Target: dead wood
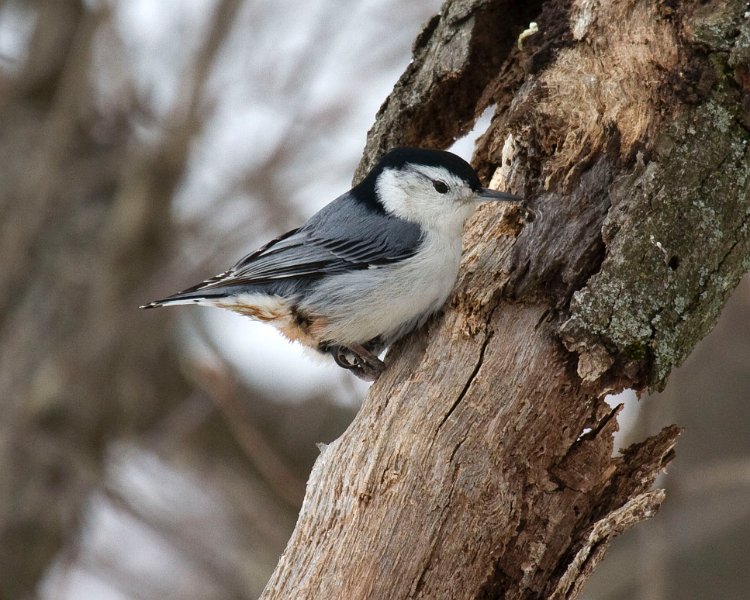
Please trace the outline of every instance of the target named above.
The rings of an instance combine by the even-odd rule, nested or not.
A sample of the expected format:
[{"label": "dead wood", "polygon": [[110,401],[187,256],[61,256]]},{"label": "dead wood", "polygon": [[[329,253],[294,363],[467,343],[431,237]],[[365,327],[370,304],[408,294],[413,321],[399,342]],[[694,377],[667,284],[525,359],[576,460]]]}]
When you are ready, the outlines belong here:
[{"label": "dead wood", "polygon": [[[670,3],[630,0],[602,3],[581,0],[518,4],[500,0],[449,0],[416,40],[413,61],[384,104],[369,135],[360,174],[388,147],[398,144],[445,146],[468,130],[486,105],[497,107],[491,124],[479,141],[474,163],[486,179],[527,197],[533,220],[485,206],[468,230],[461,278],[445,315],[391,350],[386,373],[373,388],[347,433],[323,450],[310,478],[298,525],[262,598],[574,598],[614,536],[657,511],[664,494],[650,486],[671,459],[679,429],[673,426],[613,457],[616,414],[602,401],[607,392],[663,386],[671,368],[680,363],[714,324],[726,298],[750,265],[747,142],[750,31],[742,2]],[[539,32],[516,41],[534,19]]]}]

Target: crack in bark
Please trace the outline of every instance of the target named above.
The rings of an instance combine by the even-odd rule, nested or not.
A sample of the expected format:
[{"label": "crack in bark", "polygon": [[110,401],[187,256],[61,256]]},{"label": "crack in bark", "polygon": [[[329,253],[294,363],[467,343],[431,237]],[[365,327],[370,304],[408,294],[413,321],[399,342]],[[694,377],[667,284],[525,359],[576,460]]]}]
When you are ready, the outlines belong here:
[{"label": "crack in bark", "polygon": [[[586,557],[580,566],[579,571],[584,572],[595,559],[600,548],[606,546],[610,541],[610,537],[603,537],[590,546]],[[564,595],[555,597],[561,598],[565,598],[569,597],[570,592],[574,589],[577,583],[577,580],[572,580],[562,591]],[[560,577],[565,573],[571,561],[575,556],[575,554],[571,557],[565,557],[566,560],[563,561],[558,565],[564,569]]]},{"label": "crack in bark", "polygon": [[[494,335],[494,331],[490,328],[482,344],[477,362],[472,372],[466,382],[463,388],[447,412],[441,420],[436,429],[436,435],[448,419],[463,400],[479,372],[484,361],[484,356],[488,345]],[[490,313],[490,321],[495,309]]]},{"label": "crack in bark", "polygon": [[[721,276],[724,271],[724,265],[734,252],[737,246],[746,241],[741,234],[741,230],[750,224],[750,213],[748,213],[738,226],[734,229],[733,242],[728,249],[718,261],[716,267],[706,274],[706,281],[715,276]],[[700,306],[705,289],[702,285],[694,294],[683,310],[683,314],[690,314],[696,311]],[[655,342],[657,337],[658,332],[655,330],[649,338],[651,342]],[[663,310],[656,311],[654,315],[660,315],[662,311],[669,307],[661,307]]]},{"label": "crack in bark", "polygon": [[582,441],[589,441],[595,439],[598,435],[610,422],[614,418],[618,415],[622,408],[623,404],[621,403],[610,410],[600,419],[595,427],[591,427],[589,432],[580,435],[568,451],[563,459],[567,457],[574,448]]},{"label": "crack in bark", "polygon": [[[576,484],[575,475],[578,471],[577,466],[583,461],[591,463],[592,459],[591,450],[592,446],[601,435],[610,436],[617,428],[617,424],[613,422],[621,411],[623,405],[621,404],[608,411],[598,419],[596,423],[591,426],[589,431],[578,436],[576,440],[572,443],[562,457],[546,469],[547,477],[558,486],[558,491],[569,490],[578,493],[585,493],[587,485]],[[598,442],[601,444],[607,444],[606,438]],[[600,454],[594,450],[596,456]],[[611,454],[611,450],[607,454]]]},{"label": "crack in bark", "polygon": [[464,436],[455,446],[451,452],[448,462],[452,463],[455,456],[457,452],[461,447],[465,441],[466,440],[466,436]]},{"label": "crack in bark", "polygon": [[[738,245],[744,241],[745,241],[741,235],[736,235],[734,241],[724,255],[720,259],[716,269],[714,271],[715,275],[721,273],[725,263]],[[737,228],[734,229],[740,234],[743,228],[747,228],[750,223],[750,213],[746,213],[745,217]]]}]

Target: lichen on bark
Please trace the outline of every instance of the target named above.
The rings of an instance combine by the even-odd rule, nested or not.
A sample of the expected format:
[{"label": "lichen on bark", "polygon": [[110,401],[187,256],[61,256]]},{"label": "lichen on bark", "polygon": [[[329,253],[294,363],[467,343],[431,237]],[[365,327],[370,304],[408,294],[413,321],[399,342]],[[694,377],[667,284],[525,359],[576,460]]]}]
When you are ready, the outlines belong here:
[{"label": "lichen on bark", "polygon": [[640,161],[630,174],[622,176],[609,188],[612,207],[602,228],[607,255],[600,269],[572,299],[570,317],[561,330],[566,345],[584,358],[602,347],[616,360],[620,375],[626,375],[635,387],[663,388],[671,369],[680,364],[714,325],[727,298],[750,265],[748,149],[749,136],[741,111],[732,109],[740,105],[740,92],[727,62],[727,53],[708,56],[718,82],[712,94],[703,102],[686,110],[656,139],[653,155],[647,165]]}]

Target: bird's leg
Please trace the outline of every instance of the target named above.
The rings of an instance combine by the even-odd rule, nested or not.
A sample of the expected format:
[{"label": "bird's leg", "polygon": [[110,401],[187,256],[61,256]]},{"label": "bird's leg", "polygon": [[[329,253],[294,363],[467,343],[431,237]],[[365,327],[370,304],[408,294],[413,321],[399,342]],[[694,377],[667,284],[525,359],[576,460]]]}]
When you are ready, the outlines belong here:
[{"label": "bird's leg", "polygon": [[385,369],[385,363],[378,358],[378,356],[361,344],[350,345],[349,348],[359,360],[358,360],[361,371],[355,373],[361,378],[370,381],[375,381]]},{"label": "bird's leg", "polygon": [[[360,344],[353,344],[348,346],[335,346],[330,349],[335,362],[341,367],[347,369],[360,378],[367,381],[375,381],[384,370],[385,365],[377,356]],[[353,361],[349,360],[353,357]]]}]

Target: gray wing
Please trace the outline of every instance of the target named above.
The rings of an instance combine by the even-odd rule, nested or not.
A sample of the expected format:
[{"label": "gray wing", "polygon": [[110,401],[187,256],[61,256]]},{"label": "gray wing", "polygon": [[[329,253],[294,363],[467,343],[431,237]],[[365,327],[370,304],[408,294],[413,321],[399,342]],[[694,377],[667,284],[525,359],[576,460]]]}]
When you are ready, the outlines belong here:
[{"label": "gray wing", "polygon": [[314,215],[305,225],[270,242],[255,252],[243,258],[229,271],[169,298],[199,297],[198,292],[218,291],[229,287],[261,285],[293,279],[313,279],[328,275],[363,269],[375,268],[403,260],[415,254],[421,245],[422,231],[419,225],[368,208],[346,193]]}]

